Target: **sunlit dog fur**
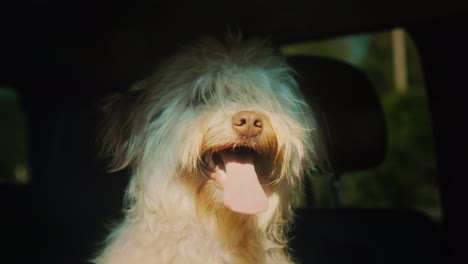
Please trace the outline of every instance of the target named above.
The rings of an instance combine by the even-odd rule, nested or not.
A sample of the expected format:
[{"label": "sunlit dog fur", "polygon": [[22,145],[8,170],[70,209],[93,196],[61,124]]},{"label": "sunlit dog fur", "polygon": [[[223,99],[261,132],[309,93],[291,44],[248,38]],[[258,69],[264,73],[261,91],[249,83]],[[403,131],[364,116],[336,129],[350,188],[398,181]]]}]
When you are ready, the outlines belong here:
[{"label": "sunlit dog fur", "polygon": [[[100,264],[191,263],[237,263],[242,264],[257,263],[293,263],[288,246],[287,234],[293,219],[292,209],[298,199],[304,173],[318,163],[317,128],[312,111],[301,94],[294,78],[294,72],[286,63],[265,41],[253,40],[242,40],[238,37],[229,37],[224,41],[206,39],[191,47],[187,47],[163,64],[154,76],[137,84],[128,94],[113,97],[105,108],[109,116],[104,135],[104,151],[112,156],[112,170],[116,171],[129,166],[132,173],[125,200],[125,217],[121,224],[114,229],[106,241],[104,247],[94,262]],[[206,173],[206,167],[213,166],[213,155],[224,149],[248,149],[255,152],[255,168],[268,200],[269,206],[267,211],[259,214],[245,214],[232,211],[223,204],[223,188]],[[233,129],[232,116],[241,111],[252,111],[259,114],[263,121],[263,131],[254,137],[241,136]]]}]

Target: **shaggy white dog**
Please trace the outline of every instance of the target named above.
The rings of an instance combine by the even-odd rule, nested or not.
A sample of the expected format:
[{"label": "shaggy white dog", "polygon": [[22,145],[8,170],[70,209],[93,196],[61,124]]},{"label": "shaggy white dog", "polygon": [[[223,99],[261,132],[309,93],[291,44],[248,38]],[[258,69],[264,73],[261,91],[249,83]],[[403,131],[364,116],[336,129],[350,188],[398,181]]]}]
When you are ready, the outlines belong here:
[{"label": "shaggy white dog", "polygon": [[112,171],[131,166],[132,176],[126,194],[125,219],[110,235],[103,250],[94,262],[99,264],[192,263],[240,263],[291,263],[286,236],[293,217],[292,207],[297,200],[304,172],[317,163],[316,125],[310,108],[300,93],[291,68],[264,41],[252,40],[242,41],[236,37],[228,37],[225,42],[207,39],[183,51],[166,62],[154,76],[138,84],[126,95],[114,97],[106,108],[110,115],[104,138],[104,150],[113,157]]}]

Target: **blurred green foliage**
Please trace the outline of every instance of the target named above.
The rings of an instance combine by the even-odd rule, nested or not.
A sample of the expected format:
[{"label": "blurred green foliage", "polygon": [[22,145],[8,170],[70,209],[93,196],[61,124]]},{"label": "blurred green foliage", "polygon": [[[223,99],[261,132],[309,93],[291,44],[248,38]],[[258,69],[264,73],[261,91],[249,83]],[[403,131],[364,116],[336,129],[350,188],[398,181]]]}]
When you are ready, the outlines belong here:
[{"label": "blurred green foliage", "polygon": [[[360,35],[284,46],[281,50],[285,55],[304,55],[327,56],[346,61],[366,72],[374,85],[380,98],[386,118],[388,134],[388,148],[384,162],[374,169],[345,174],[341,176],[341,183],[344,206],[371,208],[410,208],[420,210],[436,219],[440,217],[439,195],[437,184],[437,171],[436,162],[428,101],[424,87],[424,80],[417,49],[411,39],[406,39],[408,78],[409,87],[405,93],[397,92],[394,88],[392,44],[390,31],[369,34],[368,43],[362,42],[364,36]],[[335,205],[333,195],[330,175],[313,176],[314,199],[317,207],[331,207]],[[358,60],[349,60],[356,45],[366,45],[367,53]],[[357,36],[361,41],[356,41]],[[358,48],[359,53],[363,50]]]},{"label": "blurred green foliage", "polygon": [[11,89],[0,87],[0,182],[9,182],[26,183],[29,178],[29,174],[27,168],[28,149],[29,149],[27,133],[27,124],[25,115],[21,108],[19,99],[16,93]]},{"label": "blurred green foliage", "polygon": [[384,162],[374,170],[352,173],[342,176],[342,183],[345,205],[369,207],[417,208],[424,211],[430,215],[436,217],[440,215],[437,184],[437,171],[432,139],[431,128],[426,97],[423,89],[413,88],[402,94],[388,93],[383,101],[388,125],[388,147],[387,156]]}]

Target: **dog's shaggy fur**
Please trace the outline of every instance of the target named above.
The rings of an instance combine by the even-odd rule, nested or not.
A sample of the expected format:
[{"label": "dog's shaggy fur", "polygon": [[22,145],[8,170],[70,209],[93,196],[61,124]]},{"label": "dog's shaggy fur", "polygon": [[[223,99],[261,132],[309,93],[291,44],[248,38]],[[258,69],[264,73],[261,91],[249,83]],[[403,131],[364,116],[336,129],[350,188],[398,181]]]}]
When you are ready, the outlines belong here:
[{"label": "dog's shaggy fur", "polygon": [[[128,94],[114,97],[106,109],[111,114],[104,135],[104,151],[113,156],[112,171],[131,166],[132,176],[126,194],[125,220],[108,236],[105,247],[94,262],[99,264],[210,263],[292,263],[287,244],[287,233],[293,217],[292,207],[297,200],[304,172],[317,163],[318,159],[316,137],[318,133],[312,111],[299,91],[292,69],[264,41],[252,40],[243,41],[235,37],[228,37],[225,42],[208,39],[186,49],[166,62],[154,76],[137,84]],[[255,170],[268,202],[268,209],[262,212],[242,213],[231,209],[223,203],[223,186],[226,176],[219,152],[241,152],[238,156],[253,155]],[[233,116],[242,111],[254,112],[261,121],[261,133],[243,134],[234,129]]]}]

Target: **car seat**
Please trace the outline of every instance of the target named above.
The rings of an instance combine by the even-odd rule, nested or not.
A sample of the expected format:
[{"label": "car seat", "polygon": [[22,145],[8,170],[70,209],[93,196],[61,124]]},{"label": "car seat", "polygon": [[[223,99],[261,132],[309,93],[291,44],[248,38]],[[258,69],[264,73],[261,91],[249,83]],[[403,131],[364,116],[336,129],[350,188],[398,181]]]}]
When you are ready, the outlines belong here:
[{"label": "car seat", "polygon": [[[344,208],[316,209],[310,207],[298,209],[292,242],[295,258],[302,264],[365,263],[381,264],[390,263],[441,263],[444,252],[439,228],[433,221],[423,214],[413,210]],[[385,158],[386,144],[386,126],[383,112],[374,88],[365,74],[356,68],[343,62],[327,58],[298,56],[289,58],[289,62],[298,73],[301,88],[316,110],[321,127],[323,140],[326,146],[329,169],[337,187],[342,173],[369,169],[377,166]],[[338,203],[340,199],[340,189],[335,187]],[[306,195],[311,196],[310,192]]]}]

